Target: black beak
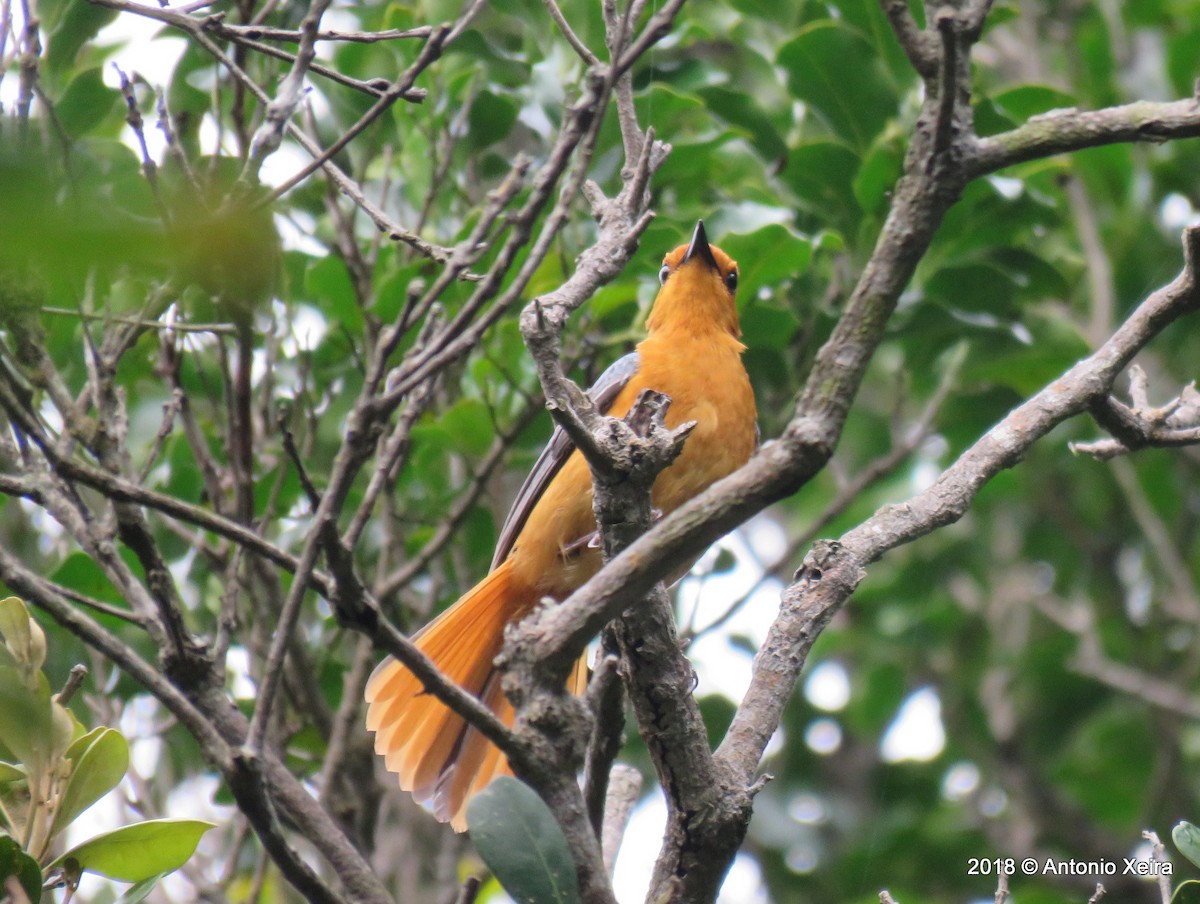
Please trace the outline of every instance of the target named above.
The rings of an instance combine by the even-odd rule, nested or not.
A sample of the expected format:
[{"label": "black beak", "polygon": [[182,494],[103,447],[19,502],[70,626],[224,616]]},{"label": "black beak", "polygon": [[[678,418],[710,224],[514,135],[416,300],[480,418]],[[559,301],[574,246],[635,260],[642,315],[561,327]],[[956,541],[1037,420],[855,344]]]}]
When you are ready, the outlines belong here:
[{"label": "black beak", "polygon": [[718,266],[707,239],[703,221],[698,220],[695,230],[682,262],[685,264],[694,258],[704,261],[708,267],[714,270],[719,270]]}]

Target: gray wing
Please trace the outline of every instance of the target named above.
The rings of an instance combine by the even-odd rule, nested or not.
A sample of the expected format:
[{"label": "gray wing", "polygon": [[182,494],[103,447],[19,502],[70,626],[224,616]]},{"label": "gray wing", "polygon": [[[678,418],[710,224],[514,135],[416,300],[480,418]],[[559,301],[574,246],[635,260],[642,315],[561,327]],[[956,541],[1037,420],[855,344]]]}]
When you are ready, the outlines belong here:
[{"label": "gray wing", "polygon": [[[562,467],[575,448],[563,428],[556,426],[548,443],[540,455],[519,491],[501,529],[491,568],[495,568],[507,558],[530,513],[550,482]],[[607,368],[587,393],[601,412],[606,412],[618,395],[637,371],[640,363],[637,352],[632,352],[619,359]]]}]

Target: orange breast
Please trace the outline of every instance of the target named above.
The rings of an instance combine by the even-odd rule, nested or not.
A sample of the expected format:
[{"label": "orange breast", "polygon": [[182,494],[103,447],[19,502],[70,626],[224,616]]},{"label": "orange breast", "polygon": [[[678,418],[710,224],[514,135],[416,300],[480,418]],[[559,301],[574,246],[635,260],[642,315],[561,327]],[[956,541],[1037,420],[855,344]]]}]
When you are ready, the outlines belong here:
[{"label": "orange breast", "polygon": [[[673,399],[665,421],[670,428],[694,419],[697,423],[677,460],[658,477],[653,490],[653,505],[667,514],[740,466],[751,456],[755,443],[756,412],[752,388],[740,360],[741,344],[727,333],[678,340],[679,336],[653,335],[640,345],[641,367],[607,412],[623,417],[643,388],[655,389]],[[598,571],[602,559],[598,548],[566,550],[595,529],[590,472],[581,454],[574,452],[530,514],[512,553],[515,579],[540,594],[562,599]]]}]

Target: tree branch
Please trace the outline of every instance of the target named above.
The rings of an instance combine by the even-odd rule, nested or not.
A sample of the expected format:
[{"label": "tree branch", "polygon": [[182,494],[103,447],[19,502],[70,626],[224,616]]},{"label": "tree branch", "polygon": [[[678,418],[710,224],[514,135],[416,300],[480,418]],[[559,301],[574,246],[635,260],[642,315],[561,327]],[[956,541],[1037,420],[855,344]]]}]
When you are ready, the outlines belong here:
[{"label": "tree branch", "polygon": [[1195,97],[1164,103],[1144,101],[1093,111],[1082,111],[1072,108],[1057,110],[1031,118],[1024,124],[1007,132],[976,140],[967,160],[969,176],[975,178],[1015,164],[1068,152],[1115,143],[1134,142],[1160,143],[1168,140],[1200,136],[1200,104]]},{"label": "tree branch", "polygon": [[1064,420],[1083,412],[1110,391],[1113,382],[1136,353],[1176,319],[1200,307],[1195,267],[1200,258],[1200,227],[1184,232],[1185,267],[1172,283],[1149,296],[1100,348],[1009,414],[962,455],[929,488],[905,502],[886,507],[836,541],[819,541],[797,573],[797,580],[784,593],[781,611],[755,661],[752,682],[716,755],[748,781],[753,774],[814,641],[830,618],[847,600],[865,574],[865,568],[887,552],[961,518],[981,488],[997,474],[1021,460],[1031,445]]}]

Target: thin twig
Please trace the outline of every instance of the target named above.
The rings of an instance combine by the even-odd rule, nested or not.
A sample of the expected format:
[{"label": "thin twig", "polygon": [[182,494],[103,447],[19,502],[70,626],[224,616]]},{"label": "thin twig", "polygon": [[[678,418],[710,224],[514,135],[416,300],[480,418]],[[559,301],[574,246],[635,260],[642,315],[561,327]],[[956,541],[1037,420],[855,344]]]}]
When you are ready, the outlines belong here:
[{"label": "thin twig", "polygon": [[599,59],[582,41],[573,30],[565,18],[556,0],[543,0],[544,5],[558,28],[568,42],[584,62],[588,65],[594,65],[599,63]]},{"label": "thin twig", "polygon": [[[427,39],[433,31],[433,26],[419,26],[407,29],[388,29],[377,31],[356,31],[320,30],[315,35],[315,39],[319,42],[375,43],[403,39]],[[255,40],[274,40],[297,43],[301,40],[301,32],[297,30],[258,25],[243,25],[221,22],[211,26],[212,30],[224,37],[239,36]]]}]

